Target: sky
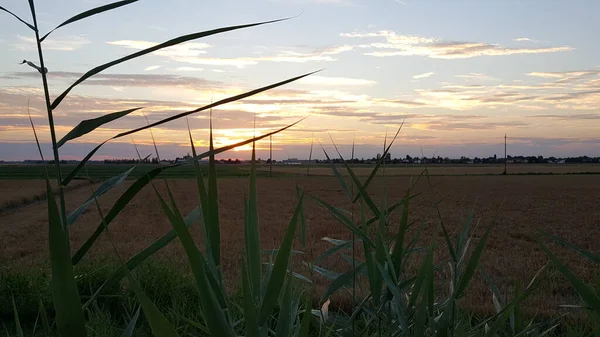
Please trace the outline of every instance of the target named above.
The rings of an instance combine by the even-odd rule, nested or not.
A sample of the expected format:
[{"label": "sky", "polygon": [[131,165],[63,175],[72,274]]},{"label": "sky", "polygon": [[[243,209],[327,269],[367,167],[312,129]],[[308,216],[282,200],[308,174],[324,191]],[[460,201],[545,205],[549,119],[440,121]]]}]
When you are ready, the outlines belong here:
[{"label": "sky", "polygon": [[[274,159],[307,158],[314,143],[313,158],[324,158],[322,147],[332,154],[334,141],[343,155],[349,158],[353,141],[357,158],[373,158],[403,125],[390,153],[395,156],[485,157],[504,154],[504,137],[507,133],[509,155],[600,156],[600,45],[597,41],[600,24],[595,14],[600,12],[600,1],[432,0],[234,0],[208,1],[174,0],[143,0],[63,27],[55,31],[42,43],[52,99],[59,95],[89,69],[178,36],[228,26],[285,18],[289,20],[213,35],[162,50],[116,65],[76,86],[53,112],[58,139],[66,134],[81,121],[132,108],[144,107],[60,147],[63,159],[80,159],[98,144],[115,135],[235,95],[313,71],[321,71],[300,80],[239,101],[222,105],[212,110],[215,146],[223,146],[267,133],[307,117],[304,121],[272,138]],[[40,73],[21,61],[39,62],[33,31],[6,13],[0,14],[0,160],[40,159],[28,117],[30,111],[45,155],[51,157],[50,135]],[[135,145],[143,156],[153,153],[152,135],[162,158],[173,158],[191,152],[187,126],[188,121],[198,151],[208,148],[209,112],[204,110],[188,117],[106,143],[92,159],[136,157]],[[37,1],[38,22],[42,35],[73,15],[110,2],[99,0]],[[26,0],[4,0],[1,5],[27,21],[33,22]],[[221,158],[250,158],[249,145],[221,155]],[[257,157],[269,157],[269,142],[267,138],[257,143]]]}]

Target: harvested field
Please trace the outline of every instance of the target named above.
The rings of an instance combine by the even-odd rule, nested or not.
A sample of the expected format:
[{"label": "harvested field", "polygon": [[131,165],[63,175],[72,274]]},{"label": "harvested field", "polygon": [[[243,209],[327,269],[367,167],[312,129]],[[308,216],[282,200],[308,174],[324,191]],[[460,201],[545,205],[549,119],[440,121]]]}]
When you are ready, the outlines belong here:
[{"label": "harvested field", "polygon": [[[416,191],[424,192],[413,200],[410,219],[422,218],[426,222],[421,241],[426,244],[434,240],[440,246],[436,258],[441,259],[447,256],[433,201],[442,200],[439,205],[443,218],[451,233],[462,224],[475,203],[475,224],[479,223],[473,239],[478,240],[498,211],[497,223],[482,259],[482,266],[498,283],[517,280],[525,285],[547,261],[546,255],[539,249],[535,240],[536,228],[540,228],[596,253],[600,253],[600,244],[597,239],[600,235],[600,212],[597,208],[600,189],[595,175],[567,175],[563,176],[460,176],[432,177],[433,188],[424,181],[418,184]],[[310,195],[315,195],[337,206],[350,207],[335,178],[334,177],[258,178],[258,194],[262,249],[271,249],[279,245],[296,200],[294,187],[296,183]],[[0,214],[0,266],[11,268],[33,268],[47,265],[47,236],[45,203],[35,203]],[[145,188],[115,220],[110,227],[118,249],[126,257],[130,257],[171,228],[151,188]],[[248,180],[239,178],[224,178],[219,181],[222,228],[222,248],[224,272],[229,285],[233,287],[238,284],[241,258],[243,251],[243,200]],[[308,231],[307,248],[296,247],[307,252],[307,258],[313,259],[330,246],[322,237],[350,239],[350,232],[307,197],[305,204]],[[556,314],[558,304],[577,304],[569,285],[561,277],[552,277],[543,289],[525,303],[530,312],[545,315]],[[481,274],[477,274],[463,304],[477,313],[489,313],[492,309],[491,293]],[[76,224],[71,227],[71,245],[75,251],[100,223],[95,211],[90,210],[82,215]],[[195,206],[198,199],[193,180],[170,180],[170,185],[181,209],[187,213]],[[600,275],[594,267],[578,257],[554,247],[561,257],[579,275],[588,281]],[[410,177],[390,177],[384,182],[390,196],[390,203],[401,198],[410,181]],[[99,260],[112,254],[107,236],[103,235],[86,259]],[[156,257],[187,263],[177,241],[173,242]],[[86,188],[68,192],[67,199],[72,210],[90,196],[90,192]],[[101,203],[105,212],[131,182],[125,183],[101,198]],[[343,259],[337,257],[324,261],[322,266],[342,272],[346,265]],[[376,201],[380,200],[382,180],[376,177],[370,188]],[[200,243],[200,230],[197,225],[192,231]],[[295,270],[307,274],[307,270],[299,264]],[[318,278],[318,284],[322,287],[328,281]],[[446,289],[447,285],[439,284],[440,289]],[[339,302],[340,298],[334,298],[331,303]],[[415,262],[408,269],[414,271]]]},{"label": "harvested field", "polygon": [[[4,180],[0,181],[1,190],[0,197],[0,212],[8,208],[18,207],[22,205],[45,199],[46,195],[46,189],[45,180],[35,179],[37,180],[26,179],[24,180]],[[74,181],[69,185],[69,189],[77,189],[83,186],[84,181]],[[51,182],[54,193],[57,190],[55,181]]]},{"label": "harvested field", "polygon": [[[507,167],[508,174],[574,174],[579,173],[596,174],[600,174],[600,164],[509,164]],[[489,164],[442,165],[438,164],[434,164],[427,166],[430,175],[491,175],[502,174],[504,170],[504,165]],[[419,175],[425,169],[425,165],[401,164],[395,164],[386,166],[386,175],[397,176]],[[303,174],[307,174],[307,166],[293,165],[274,165],[272,168],[273,172]],[[318,176],[325,175],[329,176],[333,175],[331,168],[327,165],[321,165],[311,166],[309,170],[309,174]],[[352,165],[354,173],[361,176],[368,176],[374,166],[358,164],[360,165]],[[269,170],[268,166],[264,165],[258,168],[260,170]],[[346,171],[342,169],[339,173],[346,174]]]}]

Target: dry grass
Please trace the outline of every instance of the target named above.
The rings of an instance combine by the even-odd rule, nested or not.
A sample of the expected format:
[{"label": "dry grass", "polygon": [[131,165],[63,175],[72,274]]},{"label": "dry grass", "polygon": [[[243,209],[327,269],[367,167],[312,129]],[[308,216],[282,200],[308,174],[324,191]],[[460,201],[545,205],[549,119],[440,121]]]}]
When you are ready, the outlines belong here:
[{"label": "dry grass", "polygon": [[[535,174],[547,174],[552,173],[556,174],[575,173],[600,173],[600,164],[509,164],[507,170],[509,174],[526,174],[530,173]],[[467,164],[463,165],[429,165],[428,168],[431,175],[465,175],[488,174],[501,174],[504,170],[504,165],[488,164]],[[417,175],[421,173],[425,167],[421,165],[398,164],[388,166],[386,169],[387,174],[392,176],[397,175]],[[281,165],[276,165],[271,169],[276,172],[302,174],[306,174],[307,170],[307,166]],[[329,176],[333,175],[330,167],[326,165],[320,165],[318,166],[311,166],[309,171],[310,175],[315,175],[320,176],[324,175]],[[373,165],[358,165],[352,167],[356,175],[363,176],[367,176],[372,172]],[[268,171],[269,167],[265,165],[259,167],[260,170]],[[340,169],[340,173],[347,174],[344,169]]]},{"label": "dry grass", "polygon": [[[422,242],[429,243],[434,239],[439,246],[444,242],[432,202],[443,199],[439,205],[444,219],[451,232],[461,225],[475,202],[475,219],[480,222],[475,235],[476,240],[499,209],[497,224],[482,260],[482,265],[498,282],[519,280],[525,284],[548,259],[535,243],[535,228],[541,228],[596,253],[600,252],[600,245],[596,239],[600,234],[600,213],[597,208],[600,186],[594,184],[596,176],[466,176],[461,177],[432,177],[433,189],[425,182],[419,183],[416,190],[424,193],[416,198],[411,208],[411,219],[420,217],[426,221]],[[294,178],[258,179],[258,194],[262,249],[278,247],[295,203],[295,184],[335,205],[350,207],[337,181],[330,177],[300,177]],[[47,236],[45,203],[35,203],[0,215],[0,265],[15,268],[47,266]],[[126,208],[110,226],[118,248],[125,257],[133,255],[171,228],[152,189],[146,187]],[[243,248],[243,198],[247,188],[247,179],[225,178],[219,181],[222,228],[222,243],[224,273],[231,287],[237,285]],[[347,230],[308,198],[305,207],[308,224],[308,246],[304,250],[311,260],[331,246],[319,239],[325,236],[348,239],[350,235]],[[569,285],[557,276],[549,282],[544,290],[530,299],[527,305],[534,312],[542,314],[554,314],[557,305],[574,301]],[[485,313],[491,310],[491,293],[479,274],[472,285],[464,304],[477,312]],[[99,219],[95,211],[87,211],[71,229],[71,246],[76,250],[98,225]],[[196,206],[197,196],[193,180],[171,180],[170,185],[181,209],[187,212]],[[598,275],[591,265],[566,252],[561,256],[578,274],[589,280]],[[391,201],[400,199],[409,183],[409,177],[391,177],[386,184]],[[88,259],[99,259],[111,254],[111,248],[104,234],[89,254]],[[185,256],[175,240],[157,256],[185,263]],[[100,199],[105,212],[131,182],[127,182]],[[67,193],[68,204],[74,206],[83,202],[91,194],[86,188]],[[323,266],[342,271],[346,265],[341,258],[331,258]],[[376,178],[371,188],[376,199],[380,201],[382,181]],[[441,246],[437,258],[443,258],[446,247]],[[321,289],[328,281],[317,279]],[[195,227],[194,236],[200,237],[200,229]],[[408,269],[412,270],[419,261],[415,261]],[[14,188],[18,189],[20,185],[14,182]]]}]

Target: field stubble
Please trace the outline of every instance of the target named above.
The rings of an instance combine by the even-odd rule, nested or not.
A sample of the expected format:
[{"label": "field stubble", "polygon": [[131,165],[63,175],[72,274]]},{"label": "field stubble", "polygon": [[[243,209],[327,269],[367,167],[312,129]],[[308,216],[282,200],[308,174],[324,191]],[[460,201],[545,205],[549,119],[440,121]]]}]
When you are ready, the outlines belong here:
[{"label": "field stubble", "polygon": [[[497,213],[497,223],[482,259],[482,266],[498,284],[518,280],[525,285],[548,260],[535,241],[536,228],[540,228],[596,253],[600,252],[596,238],[600,236],[600,212],[597,208],[600,187],[594,183],[596,176],[448,176],[431,178],[432,188],[424,179],[416,185],[415,192],[423,192],[411,203],[409,220],[424,219],[425,226],[420,242],[425,245],[435,241],[438,246],[436,257],[440,262],[447,254],[434,203],[438,200],[443,219],[450,233],[456,233],[474,205],[474,239],[478,240]],[[335,177],[298,177],[294,178],[258,178],[258,196],[262,249],[278,248],[296,201],[295,188],[296,183],[310,195],[315,195],[337,206],[351,208]],[[47,268],[48,262],[46,203],[34,203],[0,214],[0,266],[11,268]],[[171,228],[152,189],[147,187],[133,199],[110,226],[118,251],[127,258],[140,251]],[[243,199],[247,189],[247,179],[224,178],[219,181],[222,236],[223,272],[230,288],[238,287],[243,249]],[[307,261],[312,260],[332,246],[320,238],[350,239],[350,232],[308,197],[305,201],[305,211],[308,229],[307,247],[303,248],[296,241],[296,248],[305,252]],[[570,286],[560,276],[549,280],[542,290],[527,300],[526,308],[531,314],[555,315],[559,304],[577,304]],[[493,312],[491,291],[482,276],[478,273],[462,304],[477,313],[485,314]],[[376,201],[381,200],[383,183],[388,193],[390,204],[401,199],[410,181],[410,177],[375,178],[370,189]],[[97,212],[90,207],[70,229],[72,250],[77,249],[99,224]],[[180,208],[187,212],[197,206],[197,192],[193,180],[173,179],[169,183]],[[559,250],[563,261],[586,280],[600,276],[591,264],[565,250]],[[106,235],[102,235],[84,260],[100,261],[114,254]],[[187,264],[179,243],[175,240],[155,257]],[[99,199],[105,213],[131,182],[128,181]],[[85,187],[66,193],[68,205],[80,205],[92,193]],[[338,254],[322,262],[321,266],[340,272],[346,271],[348,265]],[[332,297],[332,306],[348,304],[348,298],[339,295]],[[37,188],[39,181],[29,180],[9,186],[26,189],[28,184]],[[330,282],[315,276],[319,292]],[[420,262],[420,256],[409,264],[408,271],[413,273]],[[191,232],[201,244],[201,229],[196,225]],[[298,262],[295,270],[306,275],[310,272]],[[157,181],[158,189],[166,193],[163,181]],[[447,289],[447,285],[437,282],[441,292]],[[400,215],[399,209],[391,218],[397,221]],[[446,275],[446,267],[440,278]]]}]

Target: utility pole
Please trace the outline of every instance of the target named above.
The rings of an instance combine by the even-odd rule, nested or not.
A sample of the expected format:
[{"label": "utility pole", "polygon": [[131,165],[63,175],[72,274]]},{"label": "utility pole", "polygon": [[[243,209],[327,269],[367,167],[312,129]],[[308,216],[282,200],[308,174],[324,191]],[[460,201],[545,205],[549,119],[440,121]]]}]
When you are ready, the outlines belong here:
[{"label": "utility pole", "polygon": [[272,166],[273,162],[272,153],[272,135],[270,135],[270,153],[269,170],[269,176],[272,177]]},{"label": "utility pole", "polygon": [[505,133],[505,145],[504,143],[505,147],[505,165],[503,175],[506,175],[507,173],[507,136]]}]

